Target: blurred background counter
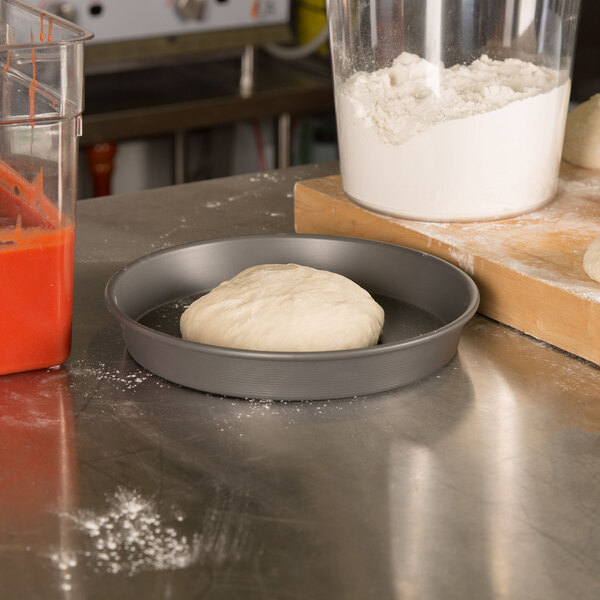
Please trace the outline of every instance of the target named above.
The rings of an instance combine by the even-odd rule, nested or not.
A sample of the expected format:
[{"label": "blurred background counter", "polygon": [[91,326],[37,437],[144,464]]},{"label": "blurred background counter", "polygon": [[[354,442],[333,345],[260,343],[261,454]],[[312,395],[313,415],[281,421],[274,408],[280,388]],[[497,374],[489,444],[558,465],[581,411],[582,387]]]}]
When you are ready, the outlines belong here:
[{"label": "blurred background counter", "polygon": [[331,70],[327,44],[325,0],[273,1],[243,0],[239,2],[220,0],[157,3],[156,14],[140,17],[127,3],[101,2],[95,3],[73,1],[48,4],[47,8],[62,14],[93,30],[96,38],[86,46],[86,106],[81,144],[80,198],[128,192],[177,183],[334,159],[337,153]]},{"label": "blurred background counter", "polygon": [[[84,114],[79,198],[125,193],[172,184],[335,159],[337,150],[331,67],[327,41],[325,0],[154,0],[143,8],[134,0],[69,0],[65,2],[37,0],[36,5],[69,18],[95,32],[95,39],[86,46],[86,108]],[[600,43],[596,34],[600,17],[600,6],[592,0],[583,0],[574,68],[571,102],[582,102],[600,89]],[[458,12],[470,10],[471,0],[455,0],[466,4]]]}]

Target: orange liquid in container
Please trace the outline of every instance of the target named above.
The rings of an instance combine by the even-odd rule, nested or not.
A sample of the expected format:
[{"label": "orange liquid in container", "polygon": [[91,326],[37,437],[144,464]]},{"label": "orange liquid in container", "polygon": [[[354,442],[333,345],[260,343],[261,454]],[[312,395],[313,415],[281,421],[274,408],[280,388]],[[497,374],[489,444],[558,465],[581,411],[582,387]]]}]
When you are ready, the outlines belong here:
[{"label": "orange liquid in container", "polygon": [[73,275],[74,229],[71,227],[59,230],[23,230],[15,232],[15,243],[0,243],[0,280],[2,287],[0,294],[0,375],[58,365],[65,361],[70,354]]},{"label": "orange liquid in container", "polygon": [[94,36],[91,32],[72,24],[66,24],[45,11],[14,0],[0,0],[4,61],[0,68],[0,230],[0,375],[56,366],[64,362],[70,353],[73,288],[73,264],[75,225],[77,150],[83,99],[83,43]]},{"label": "orange liquid in container", "polygon": [[63,363],[70,354],[73,287],[74,225],[57,227],[60,220],[58,212],[41,191],[41,176],[31,185],[4,165],[0,164],[0,375],[54,366]]}]

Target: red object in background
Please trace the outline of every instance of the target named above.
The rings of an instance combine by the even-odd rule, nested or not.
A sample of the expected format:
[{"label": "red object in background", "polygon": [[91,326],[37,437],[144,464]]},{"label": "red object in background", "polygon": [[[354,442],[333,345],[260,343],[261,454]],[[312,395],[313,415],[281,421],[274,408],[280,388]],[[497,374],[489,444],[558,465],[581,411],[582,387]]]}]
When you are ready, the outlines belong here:
[{"label": "red object in background", "polygon": [[116,142],[102,142],[86,148],[86,154],[92,178],[93,186],[93,193],[95,197],[105,196],[111,194],[111,180],[114,167],[114,159],[116,152]]}]

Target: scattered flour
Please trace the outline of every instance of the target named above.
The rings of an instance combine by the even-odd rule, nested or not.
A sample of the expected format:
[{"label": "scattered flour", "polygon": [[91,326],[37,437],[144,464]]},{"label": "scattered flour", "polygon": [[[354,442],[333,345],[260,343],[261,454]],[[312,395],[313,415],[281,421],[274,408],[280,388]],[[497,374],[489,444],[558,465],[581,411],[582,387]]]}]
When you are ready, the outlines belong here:
[{"label": "scattered flour", "polygon": [[82,361],[74,361],[69,364],[69,372],[75,376],[83,375],[91,380],[108,382],[114,385],[118,389],[122,391],[133,391],[150,379],[153,379],[155,384],[163,387],[165,384],[162,379],[154,375],[150,372],[140,367],[135,366],[119,368],[112,366],[100,361],[94,366],[85,365]]},{"label": "scattered flour", "polygon": [[559,179],[558,191],[578,196],[596,198],[598,197],[598,192],[600,189],[600,176],[593,176],[594,171],[588,171],[586,179],[567,179],[563,178]]},{"label": "scattered flour", "polygon": [[171,571],[201,566],[219,567],[237,562],[248,556],[248,549],[252,544],[248,528],[246,499],[230,492],[218,490],[214,507],[205,511],[198,528],[187,535],[183,532],[186,519],[181,510],[172,506],[167,512],[158,503],[135,490],[119,487],[111,494],[107,494],[105,507],[98,511],[86,510],[61,514],[64,535],[73,538],[76,532],[79,536],[76,551],[61,549],[49,553],[48,557],[59,573],[59,585],[64,592],[73,589],[73,574],[89,570],[99,573],[132,577],[146,572]]},{"label": "scattered flour", "polygon": [[[486,259],[506,267],[526,277],[532,278],[592,302],[600,303],[600,285],[586,278],[580,265],[588,241],[600,236],[600,226],[597,220],[590,220],[584,206],[586,199],[569,199],[570,211],[566,210],[566,204],[559,198],[542,210],[526,214],[507,221],[480,223],[454,223],[414,222],[410,228],[421,233],[430,240],[434,239],[444,244],[454,262],[468,273],[477,276],[475,258]],[[536,245],[535,240],[544,239],[551,235],[554,243]]]},{"label": "scattered flour", "polygon": [[75,554],[71,552],[55,552],[50,555],[51,560],[60,573],[60,589],[64,591],[71,591],[72,587],[72,577],[71,570],[77,566],[78,562]]},{"label": "scattered flour", "polygon": [[388,67],[371,73],[359,72],[335,88],[342,174],[345,191],[358,202],[375,210],[407,218],[435,221],[461,221],[489,219],[516,215],[535,209],[546,203],[555,193],[570,86],[561,73],[516,59],[499,61],[483,56],[469,65],[457,65],[444,69],[412,54],[403,53]]},{"label": "scattered flour", "polygon": [[251,182],[255,182],[266,181],[275,183],[281,180],[276,172],[265,172],[263,171],[249,177],[248,180]]},{"label": "scattered flour", "polygon": [[[155,571],[183,569],[195,563],[200,555],[200,538],[196,535],[191,539],[178,533],[174,527],[166,525],[153,501],[142,497],[139,493],[121,487],[109,501],[107,510],[100,513],[86,511],[70,517],[81,531],[89,536],[93,550],[86,553],[86,558],[91,561],[96,570],[114,574],[125,573],[130,576],[143,571]],[[55,561],[59,569],[63,570],[69,566],[76,566],[77,560],[71,555],[66,563],[62,558]],[[174,519],[179,522],[184,519],[180,514],[175,514]]]}]

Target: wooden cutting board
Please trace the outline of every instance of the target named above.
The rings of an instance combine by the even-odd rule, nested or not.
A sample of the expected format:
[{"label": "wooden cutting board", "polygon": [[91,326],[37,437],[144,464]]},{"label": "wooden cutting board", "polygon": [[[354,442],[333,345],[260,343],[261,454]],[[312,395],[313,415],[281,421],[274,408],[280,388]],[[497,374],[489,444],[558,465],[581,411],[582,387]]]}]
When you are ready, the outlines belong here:
[{"label": "wooden cutting board", "polygon": [[481,298],[479,312],[528,334],[600,365],[600,284],[588,278],[582,267],[583,256],[590,242],[600,235],[600,171],[581,169],[562,163],[558,191],[552,202],[542,209],[529,214],[505,220],[469,223],[440,223],[409,221],[374,213],[355,204],[344,194],[340,175],[298,182],[295,188],[295,226],[297,232],[365,238],[398,244],[424,251],[452,262],[471,275],[479,287]]}]

